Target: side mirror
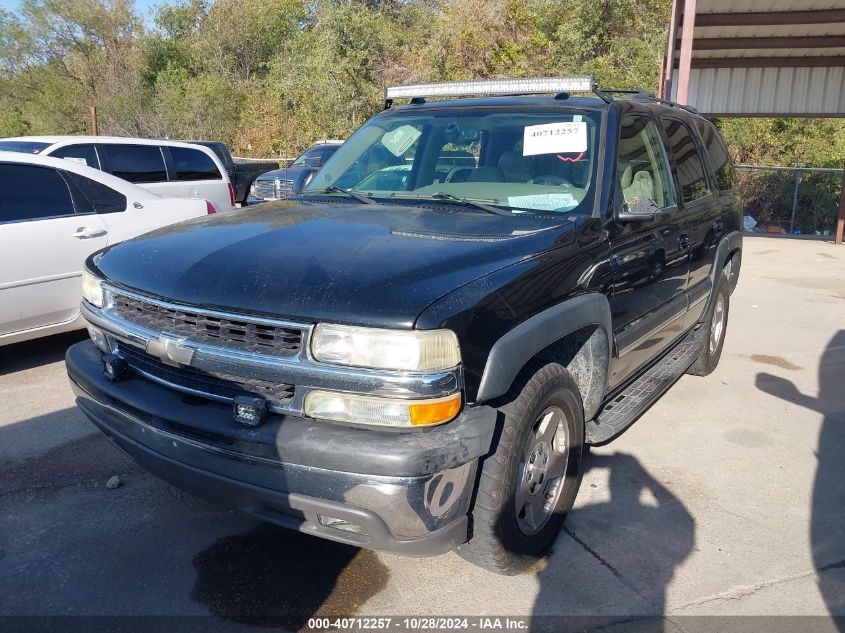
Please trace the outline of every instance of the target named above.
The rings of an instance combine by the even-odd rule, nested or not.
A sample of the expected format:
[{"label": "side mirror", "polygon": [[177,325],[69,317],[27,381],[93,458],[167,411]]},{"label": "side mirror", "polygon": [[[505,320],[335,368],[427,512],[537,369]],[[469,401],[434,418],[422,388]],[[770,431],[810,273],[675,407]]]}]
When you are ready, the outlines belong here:
[{"label": "side mirror", "polygon": [[631,224],[651,222],[662,219],[664,215],[660,210],[655,202],[649,198],[644,196],[640,196],[631,203],[625,203],[622,210],[618,214],[618,219],[621,224]]}]

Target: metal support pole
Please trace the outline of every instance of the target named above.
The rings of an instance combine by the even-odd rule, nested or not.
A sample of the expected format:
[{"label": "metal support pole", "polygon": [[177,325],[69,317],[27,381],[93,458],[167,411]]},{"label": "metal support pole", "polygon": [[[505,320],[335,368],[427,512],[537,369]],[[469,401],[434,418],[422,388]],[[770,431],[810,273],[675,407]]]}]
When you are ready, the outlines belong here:
[{"label": "metal support pole", "polygon": [[689,103],[688,99],[694,31],[696,12],[696,0],[684,0],[684,9],[683,20],[681,28],[681,39],[677,91],[676,99],[677,103],[685,105]]},{"label": "metal support pole", "polygon": [[790,224],[790,229],[789,231],[790,235],[794,235],[795,222],[798,203],[798,197],[801,180],[801,171],[795,171],[795,184],[791,217]]},{"label": "metal support pole", "polygon": [[672,76],[675,63],[675,53],[677,46],[677,25],[680,12],[679,0],[672,0],[670,24],[668,36],[667,49],[661,69],[660,88],[660,98],[667,100],[672,100]]},{"label": "metal support pole", "polygon": [[838,210],[838,216],[836,225],[835,238],[834,243],[840,246],[843,242],[843,232],[845,232],[845,171],[843,171],[843,177]]}]

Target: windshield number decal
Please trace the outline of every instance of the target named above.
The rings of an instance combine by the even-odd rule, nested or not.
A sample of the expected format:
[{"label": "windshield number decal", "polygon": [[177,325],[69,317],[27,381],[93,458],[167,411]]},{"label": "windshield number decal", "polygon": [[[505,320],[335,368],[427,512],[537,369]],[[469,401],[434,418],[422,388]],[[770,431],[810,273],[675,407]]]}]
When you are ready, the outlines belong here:
[{"label": "windshield number decal", "polygon": [[587,122],[582,121],[578,122],[562,122],[524,127],[523,155],[528,156],[544,154],[575,153],[585,152],[587,148]]}]

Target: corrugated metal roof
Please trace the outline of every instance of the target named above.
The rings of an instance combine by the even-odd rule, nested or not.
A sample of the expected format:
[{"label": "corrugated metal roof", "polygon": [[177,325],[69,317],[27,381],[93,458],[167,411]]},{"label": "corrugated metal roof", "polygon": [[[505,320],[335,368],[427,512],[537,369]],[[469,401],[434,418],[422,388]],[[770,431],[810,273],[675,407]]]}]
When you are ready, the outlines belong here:
[{"label": "corrugated metal roof", "polygon": [[694,39],[705,38],[760,37],[790,37],[813,36],[825,36],[842,35],[845,43],[845,23],[839,22],[815,24],[764,25],[750,26],[696,26],[694,30]]},{"label": "corrugated metal roof", "polygon": [[[828,16],[796,16],[802,20],[822,23],[808,24],[755,24],[766,20],[753,15],[742,18],[712,18],[709,22],[725,26],[704,26],[697,20],[693,35],[692,62],[687,102],[705,113],[745,115],[812,115],[845,116],[845,26],[840,13],[845,9],[845,0],[696,0],[696,16],[719,14],[758,14],[785,12],[840,10],[832,21]],[[776,22],[792,21],[796,15],[775,17]],[[673,97],[677,94],[677,71],[674,71]],[[765,42],[754,42],[760,38],[780,38]],[[748,23],[740,25],[732,23],[741,19]],[[682,8],[684,0],[676,0]],[[806,60],[792,61],[803,56]],[[762,44],[770,48],[756,48]],[[828,38],[808,40],[801,38]]]},{"label": "corrugated metal roof", "polygon": [[812,68],[739,68],[695,69],[691,71],[689,94],[689,103],[704,114],[825,116],[845,116],[845,67],[816,67]]},{"label": "corrugated metal roof", "polygon": [[696,14],[717,13],[733,13],[783,11],[821,10],[826,9],[842,8],[843,4],[840,0],[697,0]]},{"label": "corrugated metal roof", "polygon": [[800,48],[778,49],[734,49],[710,51],[697,51],[693,59],[745,58],[764,57],[804,57],[827,56],[838,56],[845,55],[845,44],[843,47],[831,48]]}]

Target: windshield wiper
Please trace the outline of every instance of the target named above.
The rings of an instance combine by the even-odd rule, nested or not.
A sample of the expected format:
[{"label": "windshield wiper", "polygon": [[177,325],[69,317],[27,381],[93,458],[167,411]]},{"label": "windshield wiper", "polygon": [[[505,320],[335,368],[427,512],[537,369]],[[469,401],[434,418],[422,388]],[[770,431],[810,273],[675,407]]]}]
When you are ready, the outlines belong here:
[{"label": "windshield wiper", "polygon": [[360,202],[367,204],[376,204],[376,201],[369,196],[335,186],[330,186],[320,190],[313,190],[302,192],[306,194],[323,193],[339,193],[344,194]]},{"label": "windshield wiper", "polygon": [[443,192],[428,195],[424,195],[408,193],[394,193],[390,195],[395,198],[405,198],[427,200],[445,200],[457,202],[464,205],[479,209],[492,214],[510,216],[511,213],[484,203],[488,202],[499,202],[494,199],[477,199],[460,197],[449,193]]}]

